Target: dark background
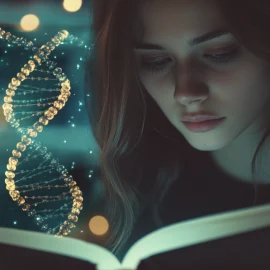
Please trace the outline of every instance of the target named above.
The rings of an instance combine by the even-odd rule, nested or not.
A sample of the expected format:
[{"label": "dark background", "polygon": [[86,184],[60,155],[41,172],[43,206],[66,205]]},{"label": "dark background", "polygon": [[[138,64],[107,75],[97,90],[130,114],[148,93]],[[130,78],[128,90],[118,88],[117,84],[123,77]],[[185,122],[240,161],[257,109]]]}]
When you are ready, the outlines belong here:
[{"label": "dark background", "polygon": [[[39,136],[38,140],[43,144],[59,159],[61,164],[65,166],[84,192],[85,203],[83,213],[85,222],[96,214],[100,213],[100,202],[103,192],[99,179],[98,153],[99,149],[93,137],[84,104],[84,71],[85,60],[89,53],[84,47],[64,46],[60,46],[51,54],[57,56],[57,63],[68,76],[71,82],[71,95],[66,105],[50,123]],[[84,40],[86,45],[89,46],[90,27],[89,8],[89,1],[84,1],[80,10],[76,12],[67,12],[62,5],[62,1],[50,0],[8,0],[0,2],[0,27],[17,36],[22,36],[29,40],[34,40],[40,46],[48,41],[60,31],[64,29],[75,36]],[[5,187],[5,172],[11,152],[20,140],[14,129],[5,120],[2,107],[6,89],[10,81],[22,67],[19,63],[25,56],[25,49],[16,47],[7,49],[5,42],[0,42],[0,77],[0,101],[1,105],[0,114],[0,173],[1,177],[0,184],[0,226],[28,229],[33,229],[28,218],[17,205],[17,203],[12,201]],[[23,16],[29,14],[34,14],[41,20],[38,28],[31,32],[22,32],[18,26]]]}]

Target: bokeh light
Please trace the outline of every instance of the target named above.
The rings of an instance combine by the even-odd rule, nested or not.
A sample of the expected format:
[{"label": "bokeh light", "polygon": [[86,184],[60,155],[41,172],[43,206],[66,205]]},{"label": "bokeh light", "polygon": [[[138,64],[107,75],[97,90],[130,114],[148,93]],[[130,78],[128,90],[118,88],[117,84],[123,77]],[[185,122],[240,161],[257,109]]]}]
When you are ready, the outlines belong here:
[{"label": "bokeh light", "polygon": [[82,6],[82,0],[64,0],[63,2],[63,6],[66,11],[71,12],[77,12]]},{"label": "bokeh light", "polygon": [[37,16],[33,14],[27,14],[29,15],[25,15],[21,20],[20,24],[21,28],[25,31],[31,31],[36,30],[39,25],[39,20]]},{"label": "bokeh light", "polygon": [[89,228],[92,233],[96,235],[103,235],[108,231],[109,227],[108,221],[102,216],[94,216],[94,217],[90,219],[89,224]]}]

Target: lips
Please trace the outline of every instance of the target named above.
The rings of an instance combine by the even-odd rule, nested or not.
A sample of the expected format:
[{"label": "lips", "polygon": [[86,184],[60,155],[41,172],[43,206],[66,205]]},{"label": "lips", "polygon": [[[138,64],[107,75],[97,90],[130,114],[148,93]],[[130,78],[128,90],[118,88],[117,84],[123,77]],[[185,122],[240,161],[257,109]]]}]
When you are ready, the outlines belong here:
[{"label": "lips", "polygon": [[198,112],[196,113],[188,113],[184,114],[181,120],[185,122],[200,122],[208,120],[214,120],[222,118],[221,116],[218,116],[211,113],[202,112]]},{"label": "lips", "polygon": [[222,117],[215,116],[211,116],[197,115],[199,116],[190,117],[192,116],[187,116],[183,117],[183,120],[181,121],[188,122],[201,122],[210,120],[214,120],[222,118]]},{"label": "lips", "polygon": [[207,132],[212,130],[216,128],[223,123],[226,119],[226,117],[221,118],[202,121],[198,121],[198,119],[194,119],[190,121],[182,121],[182,122],[186,128],[192,132],[197,133]]}]

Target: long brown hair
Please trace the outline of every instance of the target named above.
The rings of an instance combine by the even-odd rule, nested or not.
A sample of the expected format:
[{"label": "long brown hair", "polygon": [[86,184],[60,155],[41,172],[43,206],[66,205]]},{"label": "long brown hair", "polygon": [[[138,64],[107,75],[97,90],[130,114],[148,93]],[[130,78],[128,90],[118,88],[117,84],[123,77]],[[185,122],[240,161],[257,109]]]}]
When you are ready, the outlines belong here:
[{"label": "long brown hair", "polygon": [[[134,44],[143,38],[143,26],[140,19],[140,9],[148,0],[92,0],[90,14],[91,22],[92,50],[87,63],[85,79],[86,102],[93,133],[100,148],[100,163],[101,177],[105,188],[106,196],[105,213],[110,225],[110,236],[107,241],[106,246],[117,254],[125,244],[131,234],[136,218],[145,205],[150,204],[154,218],[158,226],[162,226],[162,221],[159,216],[159,207],[167,192],[174,181],[181,178],[185,162],[185,157],[190,148],[182,136],[168,121],[155,102],[148,94],[139,80],[136,68],[136,62],[133,50]],[[226,20],[232,33],[244,46],[255,54],[270,61],[270,1],[248,1],[216,0],[215,2]],[[269,134],[269,128],[261,141],[254,156],[252,164],[252,174],[255,175],[255,162],[262,145]],[[144,194],[140,188],[142,184],[149,186],[148,193]],[[160,130],[166,130],[166,136],[156,133]]]}]

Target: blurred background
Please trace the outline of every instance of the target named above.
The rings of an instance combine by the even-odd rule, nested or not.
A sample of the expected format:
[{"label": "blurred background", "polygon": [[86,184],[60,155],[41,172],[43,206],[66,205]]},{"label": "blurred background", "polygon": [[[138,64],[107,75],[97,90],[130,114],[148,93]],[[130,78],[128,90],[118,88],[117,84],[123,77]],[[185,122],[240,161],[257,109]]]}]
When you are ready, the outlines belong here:
[{"label": "blurred background", "polygon": [[[106,218],[96,218],[102,215],[101,203],[104,195],[103,188],[100,183],[100,178],[98,162],[99,149],[93,137],[84,102],[84,66],[90,51],[90,31],[89,0],[0,0],[0,27],[19,37],[23,37],[34,42],[39,47],[44,44],[62,30],[66,30],[84,41],[82,46],[60,45],[52,55],[54,59],[67,75],[71,82],[71,95],[65,106],[51,122],[45,127],[43,132],[39,134],[38,140],[47,147],[60,162],[60,164],[64,165],[84,192],[84,209],[80,215],[84,225],[77,231],[84,234],[88,226],[92,227],[92,232],[101,235],[107,231]],[[29,60],[25,50],[16,46],[10,48],[6,43],[0,42],[0,98],[1,102],[0,119],[0,172],[2,176],[0,183],[0,226],[31,229],[26,218],[24,221],[24,214],[15,202],[11,200],[5,186],[5,170],[12,150],[20,139],[18,135],[5,119],[2,107],[6,89],[11,80],[22,67],[20,60],[25,63]]]}]

